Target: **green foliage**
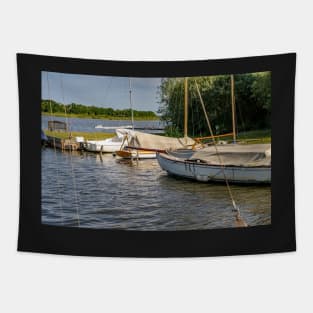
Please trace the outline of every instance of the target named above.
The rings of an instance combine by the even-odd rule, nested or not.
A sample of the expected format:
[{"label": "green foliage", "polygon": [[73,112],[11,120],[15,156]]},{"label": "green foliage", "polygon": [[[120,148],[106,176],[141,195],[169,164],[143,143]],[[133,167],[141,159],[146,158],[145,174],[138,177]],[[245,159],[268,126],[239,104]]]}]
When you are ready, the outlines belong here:
[{"label": "green foliage", "polygon": [[[231,90],[230,75],[220,75],[218,76],[196,77],[188,78],[188,132],[189,136],[204,136],[209,134],[208,128],[195,85],[196,80],[214,131],[217,134],[232,132],[231,95]],[[261,72],[259,73],[240,74],[234,75],[235,87],[236,115],[238,132],[243,131],[270,128],[271,98],[271,72]],[[170,78],[168,79],[163,79],[160,88],[160,103],[159,112],[161,115],[161,119],[170,125],[170,130],[175,130],[175,134],[183,134],[184,112],[184,83],[182,78]]]},{"label": "green foliage", "polygon": [[[49,114],[60,114],[74,115],[82,117],[95,118],[116,118],[131,119],[131,110],[129,109],[120,110],[120,109],[107,108],[92,106],[88,106],[74,103],[66,105],[56,102],[52,100],[41,100],[41,112]],[[157,115],[152,111],[141,111],[133,110],[133,114],[135,119],[157,119]]]},{"label": "green foliage", "polygon": [[183,133],[176,127],[172,125],[167,125],[164,130],[165,137],[166,136],[170,137],[174,137],[178,138],[183,137]]}]

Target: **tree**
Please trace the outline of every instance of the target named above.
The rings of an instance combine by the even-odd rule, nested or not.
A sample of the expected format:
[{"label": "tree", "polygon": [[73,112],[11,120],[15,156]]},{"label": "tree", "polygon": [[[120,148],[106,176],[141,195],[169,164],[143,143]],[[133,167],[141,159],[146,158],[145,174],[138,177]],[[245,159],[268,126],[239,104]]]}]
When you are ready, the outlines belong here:
[{"label": "tree", "polygon": [[[57,102],[53,100],[43,99],[41,102],[41,112],[50,113],[74,114],[83,115],[87,115],[91,117],[102,117],[131,118],[131,109],[124,109],[120,110],[116,109],[92,106],[88,106],[80,104],[73,103],[66,105],[61,103],[57,103]],[[151,118],[155,119],[157,117],[155,113],[151,111],[139,111],[133,110],[135,117],[142,118]]]},{"label": "tree", "polygon": [[[232,132],[231,100],[230,75],[219,75],[217,76],[210,76],[189,78],[188,91],[189,104],[188,109],[188,123],[189,135],[194,136],[199,136],[208,135],[208,127],[206,122],[195,86],[195,80],[197,83],[213,128],[216,134]],[[240,74],[235,75],[235,91],[237,123],[238,130],[250,130],[270,127],[271,97],[271,84],[269,71],[264,73]],[[160,98],[159,112],[162,120],[166,122],[171,135],[181,136],[183,131],[184,111],[184,84],[182,78],[171,78],[162,80],[159,92]]]}]

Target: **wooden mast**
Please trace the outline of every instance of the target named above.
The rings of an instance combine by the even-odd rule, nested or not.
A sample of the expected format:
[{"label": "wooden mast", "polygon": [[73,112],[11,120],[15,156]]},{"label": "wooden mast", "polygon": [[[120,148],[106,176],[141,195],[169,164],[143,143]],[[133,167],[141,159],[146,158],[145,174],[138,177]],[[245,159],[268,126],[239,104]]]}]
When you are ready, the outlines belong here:
[{"label": "wooden mast", "polygon": [[186,76],[184,79],[184,113],[184,137],[187,138],[188,136],[188,80]]},{"label": "wooden mast", "polygon": [[232,114],[232,119],[233,137],[233,143],[236,143],[236,129],[235,114],[236,110],[235,103],[234,84],[234,76],[232,73],[231,78],[231,96]]}]

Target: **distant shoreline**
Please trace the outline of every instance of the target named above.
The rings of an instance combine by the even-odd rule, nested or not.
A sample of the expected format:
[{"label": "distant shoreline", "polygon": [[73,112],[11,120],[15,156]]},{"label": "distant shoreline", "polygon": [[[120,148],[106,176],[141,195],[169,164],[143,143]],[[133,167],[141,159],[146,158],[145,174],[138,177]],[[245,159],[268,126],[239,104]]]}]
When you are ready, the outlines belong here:
[{"label": "distant shoreline", "polygon": [[[46,116],[60,117],[67,118],[78,118],[87,119],[106,120],[131,120],[131,118],[129,117],[124,117],[99,115],[95,115],[77,114],[71,114],[59,113],[55,113],[51,114],[47,112],[41,112],[41,115]],[[146,118],[142,117],[134,117],[134,120],[137,121],[160,121],[160,118],[158,117],[153,118],[149,117]]]}]

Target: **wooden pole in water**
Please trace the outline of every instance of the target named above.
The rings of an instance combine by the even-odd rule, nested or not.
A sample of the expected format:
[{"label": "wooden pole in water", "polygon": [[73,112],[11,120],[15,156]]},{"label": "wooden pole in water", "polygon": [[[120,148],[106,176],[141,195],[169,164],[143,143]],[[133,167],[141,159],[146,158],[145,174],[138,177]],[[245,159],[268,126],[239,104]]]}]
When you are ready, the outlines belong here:
[{"label": "wooden pole in water", "polygon": [[231,78],[231,95],[232,113],[232,119],[233,137],[233,143],[236,143],[236,131],[235,114],[236,110],[235,103],[234,84],[234,76],[232,73]]},{"label": "wooden pole in water", "polygon": [[100,157],[101,163],[103,161],[102,156],[103,149],[103,145],[101,145],[100,152]]},{"label": "wooden pole in water", "polygon": [[187,138],[188,134],[188,81],[187,77],[185,77],[184,82],[184,115],[184,137]]}]

